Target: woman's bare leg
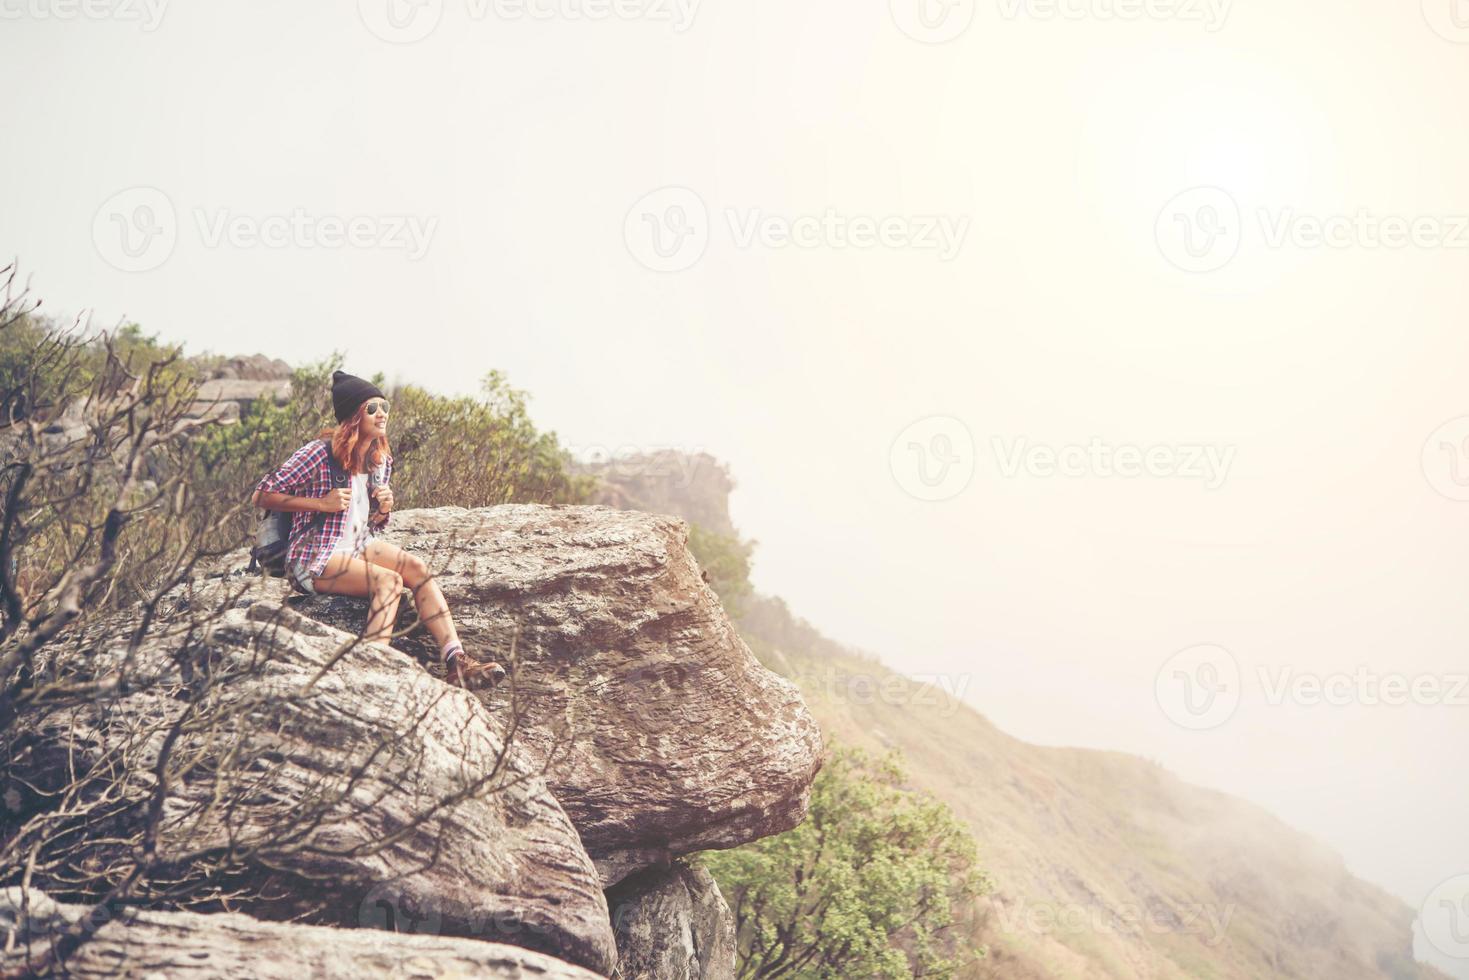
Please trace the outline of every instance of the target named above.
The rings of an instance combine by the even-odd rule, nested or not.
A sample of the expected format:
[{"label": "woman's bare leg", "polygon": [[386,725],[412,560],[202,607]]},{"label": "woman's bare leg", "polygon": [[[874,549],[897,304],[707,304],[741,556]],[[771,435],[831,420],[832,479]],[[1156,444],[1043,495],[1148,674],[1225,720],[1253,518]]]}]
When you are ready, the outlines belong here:
[{"label": "woman's bare leg", "polygon": [[404,579],[399,573],[364,560],[337,554],[330,557],[322,573],[313,579],[313,586],[318,593],[344,595],[370,598],[369,613],[363,636],[368,641],[387,643],[391,641]]},{"label": "woman's bare leg", "polygon": [[375,539],[368,542],[364,557],[367,561],[400,577],[412,592],[419,619],[427,628],[441,649],[459,640],[456,627],[441,589],[424,562],[395,545]]}]

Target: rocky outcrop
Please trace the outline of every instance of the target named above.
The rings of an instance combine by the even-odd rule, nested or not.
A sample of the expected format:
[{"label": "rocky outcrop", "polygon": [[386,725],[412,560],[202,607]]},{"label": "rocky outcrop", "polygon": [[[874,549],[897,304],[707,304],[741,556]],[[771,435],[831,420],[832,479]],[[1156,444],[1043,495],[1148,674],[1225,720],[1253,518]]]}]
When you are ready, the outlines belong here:
[{"label": "rocky outcrop", "polygon": [[650,868],[628,877],[607,893],[619,952],[619,980],[732,980],[735,972],[736,954],[733,916],[712,876],[705,868],[678,863],[668,868]]},{"label": "rocky outcrop", "polygon": [[[68,977],[191,980],[302,980],[307,977],[334,980],[358,980],[363,977],[480,977],[508,980],[594,980],[599,975],[546,955],[510,945],[423,935],[262,922],[241,914],[201,914],[182,912],[132,911],[105,923],[94,937],[66,962]],[[0,951],[0,973],[25,975],[32,971],[41,943],[80,919],[88,907],[58,903],[32,889],[23,915],[19,888],[0,890],[0,934],[15,936],[10,948]]]},{"label": "rocky outcrop", "polygon": [[[354,638],[268,601],[228,610],[202,631],[181,638],[160,634],[140,653],[139,664],[206,658],[215,689],[208,711],[229,720],[224,731],[202,731],[195,720],[173,755],[191,762],[172,776],[159,848],[162,859],[204,851],[213,860],[226,847],[241,865],[229,875],[240,896],[231,906],[269,918],[307,917],[316,922],[497,940],[538,949],[601,972],[612,969],[615,948],[600,880],[565,813],[521,755],[502,756],[503,743],[480,701],[427,675],[408,655]],[[27,741],[9,762],[12,783],[44,787],[70,766],[86,771],[127,736],[136,740],[135,763],[149,766],[180,707],[174,689],[194,678],[163,676],[141,690],[107,702],[22,718]],[[100,864],[111,858],[105,836],[91,855]]]},{"label": "rocky outcrop", "polygon": [[689,453],[673,450],[625,455],[601,461],[579,464],[578,471],[597,479],[592,502],[624,510],[635,510],[678,516],[718,534],[734,536],[736,532],[729,512],[728,499],[736,484],[726,465],[707,453]]},{"label": "rocky outcrop", "polygon": [[[679,519],[594,506],[508,505],[483,509],[442,508],[394,514],[390,539],[431,564],[448,597],[461,635],[471,651],[507,659],[513,644],[519,663],[517,691],[526,704],[525,724],[519,738],[533,759],[548,766],[547,780],[609,886],[635,869],[700,849],[729,847],[794,827],[804,816],[809,785],[820,763],[821,736],[796,687],[761,666],[735,631],[686,547],[687,525]],[[300,603],[301,612],[350,629],[361,628],[362,601],[319,596]],[[434,656],[426,639],[406,638],[398,646]],[[494,712],[503,714],[509,694],[503,690],[486,697]]]},{"label": "rocky outcrop", "polygon": [[[617,941],[603,888],[625,881],[615,893],[629,976],[728,977],[734,957],[728,911],[706,873],[668,861],[687,852],[735,845],[789,829],[802,819],[821,754],[821,736],[796,688],[759,665],[733,629],[686,547],[687,526],[679,519],[599,508],[509,505],[472,511],[454,508],[395,513],[388,538],[429,562],[446,590],[462,636],[472,651],[516,662],[512,680],[495,691],[470,694],[435,677],[436,651],[422,629],[384,646],[355,640],[367,613],[364,599],[291,595],[282,580],[244,577],[245,554],[232,555],[159,607],[161,630],[150,635],[132,669],[155,668],[158,676],[94,703],[31,712],[17,728],[25,737],[1,751],[22,821],[72,774],[116,758],[118,740],[133,740],[112,826],[75,857],[77,867],[113,867],[153,786],[161,739],[199,684],[210,685],[205,716],[226,720],[188,729],[173,751],[188,762],[170,772],[158,846],[172,873],[189,880],[199,853],[227,872],[228,907],[258,918],[476,940],[530,948],[608,975],[616,967]],[[121,656],[131,622],[94,623],[74,639],[105,678]],[[112,953],[123,972],[151,963],[143,953]],[[33,884],[61,897],[68,884],[41,872]],[[401,627],[412,627],[412,603],[404,597]]]},{"label": "rocky outcrop", "polygon": [[233,422],[249,411],[258,400],[269,400],[277,404],[284,404],[289,398],[292,389],[289,379],[223,377],[202,381],[187,414],[193,417],[222,422]]},{"label": "rocky outcrop", "polygon": [[292,376],[293,370],[287,362],[277,358],[271,358],[261,354],[228,357],[218,364],[211,373],[213,378],[226,379],[241,379],[253,381],[274,381],[289,380]]}]

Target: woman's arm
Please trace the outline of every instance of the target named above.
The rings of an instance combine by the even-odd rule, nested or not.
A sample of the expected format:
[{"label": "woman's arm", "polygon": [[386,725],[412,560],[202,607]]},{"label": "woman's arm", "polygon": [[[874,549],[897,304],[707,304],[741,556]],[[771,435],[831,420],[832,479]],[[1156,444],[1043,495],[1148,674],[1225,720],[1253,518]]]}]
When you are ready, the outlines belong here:
[{"label": "woman's arm", "polygon": [[260,490],[256,490],[252,495],[251,501],[254,506],[267,510],[293,512],[302,512],[323,511],[327,509],[325,505],[331,496],[320,498],[294,496],[282,493]]},{"label": "woman's arm", "polygon": [[342,509],[339,500],[333,501],[330,494],[324,497],[303,496],[301,492],[318,489],[312,483],[311,474],[320,467],[328,451],[322,442],[314,441],[301,447],[278,469],[260,481],[251,497],[253,505],[269,510],[300,512]]}]

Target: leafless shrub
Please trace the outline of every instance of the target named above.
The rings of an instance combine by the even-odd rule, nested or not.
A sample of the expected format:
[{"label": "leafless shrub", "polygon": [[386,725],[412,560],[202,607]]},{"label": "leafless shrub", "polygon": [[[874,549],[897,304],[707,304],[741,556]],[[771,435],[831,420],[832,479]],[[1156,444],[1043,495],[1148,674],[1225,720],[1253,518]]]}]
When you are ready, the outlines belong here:
[{"label": "leafless shrub", "polygon": [[176,351],[132,345],[129,337],[46,324],[10,266],[0,271],[0,812],[0,886],[43,888],[58,900],[90,903],[92,910],[25,956],[25,973],[53,972],[104,923],[134,907],[227,909],[245,898],[284,917],[323,918],[312,876],[349,888],[367,856],[393,846],[460,807],[535,775],[509,765],[509,753],[523,709],[512,655],[507,711],[500,716],[498,745],[484,746],[484,728],[433,735],[441,745],[459,737],[464,764],[444,792],[411,800],[406,817],[369,841],[344,830],[425,765],[419,729],[437,722],[440,701],[457,695],[445,685],[406,685],[402,710],[382,713],[336,749],[340,765],[317,770],[298,763],[320,731],[324,688],[362,639],[348,638],[306,672],[283,669],[303,622],[287,608],[249,601],[247,579],[207,574],[221,554],[240,547],[249,487],[211,482],[211,421],[191,414],[198,379]]}]

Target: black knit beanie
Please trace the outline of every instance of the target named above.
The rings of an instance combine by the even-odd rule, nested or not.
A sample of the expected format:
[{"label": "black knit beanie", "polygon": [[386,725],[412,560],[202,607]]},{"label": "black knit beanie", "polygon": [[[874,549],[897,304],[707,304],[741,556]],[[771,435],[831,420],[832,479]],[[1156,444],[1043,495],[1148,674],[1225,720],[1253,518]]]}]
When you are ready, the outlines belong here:
[{"label": "black knit beanie", "polygon": [[377,386],[366,380],[338,370],[332,374],[332,398],[334,411],[338,422],[345,422],[353,416],[363,403],[374,397],[385,398],[384,394]]}]

